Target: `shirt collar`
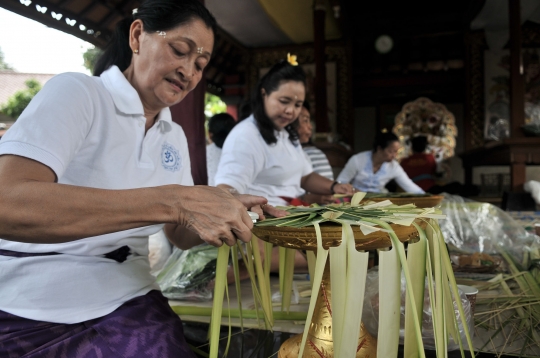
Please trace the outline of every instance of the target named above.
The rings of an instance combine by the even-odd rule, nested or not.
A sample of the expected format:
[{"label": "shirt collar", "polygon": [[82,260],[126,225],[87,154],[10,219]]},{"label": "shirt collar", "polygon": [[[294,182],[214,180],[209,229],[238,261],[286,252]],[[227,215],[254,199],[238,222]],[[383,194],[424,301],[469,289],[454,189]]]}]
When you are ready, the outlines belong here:
[{"label": "shirt collar", "polygon": [[[124,114],[144,116],[144,109],[138,93],[129,82],[117,66],[113,65],[99,76],[102,80],[105,87],[109,92],[117,109]],[[157,118],[162,132],[169,132],[172,128],[172,120],[171,113],[169,108],[165,108],[160,111]]]},{"label": "shirt collar", "polygon": [[[289,139],[290,135],[285,129],[283,129],[279,131],[278,130],[274,130],[274,134],[277,139],[281,139],[284,140]],[[253,114],[251,114],[248,118],[244,119],[250,121],[256,125],[258,129],[258,127],[256,119],[255,119]]]}]

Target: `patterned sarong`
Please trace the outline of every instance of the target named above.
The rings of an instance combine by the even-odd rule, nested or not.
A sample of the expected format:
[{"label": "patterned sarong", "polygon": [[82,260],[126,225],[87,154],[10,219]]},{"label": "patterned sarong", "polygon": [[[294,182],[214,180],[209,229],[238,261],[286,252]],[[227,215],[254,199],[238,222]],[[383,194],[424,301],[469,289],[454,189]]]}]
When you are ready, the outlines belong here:
[{"label": "patterned sarong", "polygon": [[119,357],[128,358],[159,358],[179,357],[195,358],[184,337],[182,323],[179,317],[174,313],[161,293],[154,290],[145,295],[130,300],[111,313],[103,317],[75,324],[61,324],[30,320],[0,311],[0,357],[13,358],[17,357],[34,358],[88,358],[93,357],[114,358]]}]

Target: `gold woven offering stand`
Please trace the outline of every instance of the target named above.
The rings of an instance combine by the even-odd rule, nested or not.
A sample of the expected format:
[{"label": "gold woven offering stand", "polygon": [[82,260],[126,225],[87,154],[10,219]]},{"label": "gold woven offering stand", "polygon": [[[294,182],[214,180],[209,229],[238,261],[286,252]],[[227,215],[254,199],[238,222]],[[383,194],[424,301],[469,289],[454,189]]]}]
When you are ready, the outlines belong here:
[{"label": "gold woven offering stand", "polygon": [[[330,265],[327,260],[318,296],[304,351],[304,357],[323,357],[327,358],[334,357],[332,328]],[[253,233],[259,238],[272,244],[292,249],[309,250],[315,251],[317,247],[317,241],[314,228],[312,226],[303,228],[281,227],[253,227]],[[391,241],[387,233],[379,231],[364,235],[356,225],[353,230],[357,251],[365,251],[390,247]],[[356,358],[375,358],[377,350],[377,340],[369,334],[362,324],[360,328]],[[342,225],[326,223],[321,225],[322,240],[324,249],[340,246],[342,238]],[[277,358],[298,358],[303,334],[299,334],[288,339],[281,346]],[[407,242],[418,237],[418,232],[414,226],[404,226],[392,224],[392,227],[401,242]],[[417,220],[416,223],[423,228],[427,225],[424,221]]]}]

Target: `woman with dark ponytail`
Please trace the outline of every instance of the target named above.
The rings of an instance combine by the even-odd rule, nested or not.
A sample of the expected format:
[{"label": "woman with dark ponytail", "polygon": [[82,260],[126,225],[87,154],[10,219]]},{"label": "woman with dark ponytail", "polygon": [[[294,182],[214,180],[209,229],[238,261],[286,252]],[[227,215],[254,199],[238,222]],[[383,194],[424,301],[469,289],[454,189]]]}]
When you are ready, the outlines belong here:
[{"label": "woman with dark ponytail", "polygon": [[[235,126],[225,141],[215,180],[216,186],[244,194],[260,195],[267,198],[270,205],[263,206],[266,212],[270,211],[276,205],[303,205],[308,204],[301,197],[307,192],[321,194],[347,193],[352,195],[353,189],[350,184],[339,184],[314,172],[310,162],[304,153],[298,139],[298,134],[292,124],[299,116],[306,93],[306,77],[301,67],[283,60],[271,68],[259,81],[252,98],[253,114]],[[307,262],[297,253],[295,262],[298,269]],[[273,255],[271,271],[277,270],[278,264],[277,255]]]},{"label": "woman with dark ponytail", "polygon": [[233,189],[239,192],[265,196],[271,205],[285,205],[298,202],[306,191],[319,194],[352,193],[352,186],[348,184],[339,184],[314,172],[310,162],[304,154],[295,128],[292,124],[299,116],[305,97],[306,77],[301,67],[282,60],[276,64],[259,80],[252,97],[253,114],[235,126],[226,139],[215,180],[217,186],[228,189]]},{"label": "woman with dark ponytail", "polygon": [[151,275],[148,257],[148,236],[162,229],[173,244],[184,249],[203,242],[218,246],[251,240],[252,221],[246,209],[267,203],[265,198],[248,195],[233,195],[220,189],[206,186],[193,186],[187,142],[182,128],[172,121],[169,107],[181,101],[199,82],[212,54],[216,21],[199,0],[146,0],[127,18],[121,21],[110,43],[96,65],[93,78],[76,72],[61,74],[50,79],[2,139],[0,146],[0,357],[194,357],[184,338],[180,319],[170,308]]},{"label": "woman with dark ponytail", "polygon": [[425,192],[409,178],[401,166],[395,159],[400,147],[400,143],[398,137],[392,132],[382,131],[376,134],[372,150],[361,152],[351,157],[338,177],[337,181],[344,183],[351,183],[356,189],[366,192],[385,192],[385,186],[390,180],[394,179],[403,190],[410,193],[421,194]]}]

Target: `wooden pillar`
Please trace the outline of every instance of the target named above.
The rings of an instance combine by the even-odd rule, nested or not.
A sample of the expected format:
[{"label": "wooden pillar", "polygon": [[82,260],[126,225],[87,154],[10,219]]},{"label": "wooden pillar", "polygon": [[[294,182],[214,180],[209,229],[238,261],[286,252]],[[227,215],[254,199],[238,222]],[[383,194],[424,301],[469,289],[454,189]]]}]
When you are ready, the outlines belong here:
[{"label": "wooden pillar", "polygon": [[509,0],[509,20],[510,42],[510,123],[510,136],[513,138],[525,136],[520,128],[524,124],[524,108],[525,102],[524,100],[525,92],[521,46],[522,42],[520,14],[520,0]]},{"label": "wooden pillar", "polygon": [[325,51],[325,28],[326,6],[324,1],[318,0],[314,0],[314,47],[315,69],[314,93],[315,95],[315,114],[316,132],[329,132],[330,130],[329,122],[328,118],[327,99],[326,60]]},{"label": "wooden pillar", "polygon": [[179,103],[170,108],[173,121],[179,124],[184,131],[187,139],[191,165],[191,172],[195,185],[207,185],[206,150],[204,103],[206,88],[206,80],[203,78],[194,90],[190,93]]},{"label": "wooden pillar", "polygon": [[[206,90],[206,81],[204,76],[194,90],[190,93],[179,103],[171,107],[171,112],[172,120],[180,125],[184,131],[187,139],[191,165],[191,172],[195,185],[207,185],[208,181],[207,177],[206,160],[206,148],[205,127],[204,102]],[[204,4],[204,0],[199,1]]]},{"label": "wooden pillar", "polygon": [[[513,138],[525,137],[521,127],[525,122],[524,110],[525,106],[525,89],[523,69],[521,43],[522,45],[522,36],[520,14],[520,0],[509,0],[509,21],[510,43],[510,137]],[[526,168],[524,164],[515,162],[515,158],[511,158],[511,183],[512,191],[517,192],[523,191],[523,187]]]}]

